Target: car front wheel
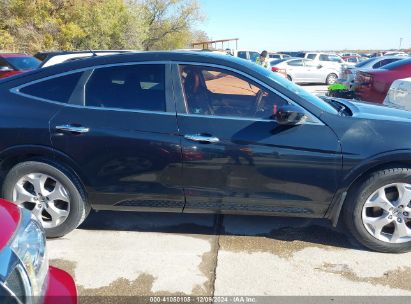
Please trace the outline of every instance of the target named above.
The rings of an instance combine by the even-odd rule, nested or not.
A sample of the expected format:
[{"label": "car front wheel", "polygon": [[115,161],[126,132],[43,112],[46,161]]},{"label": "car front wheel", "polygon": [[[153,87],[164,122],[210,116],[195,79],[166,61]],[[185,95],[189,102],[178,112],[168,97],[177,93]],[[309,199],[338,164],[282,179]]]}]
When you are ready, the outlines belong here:
[{"label": "car front wheel", "polygon": [[338,78],[338,76],[336,74],[332,73],[328,75],[326,79],[326,84],[329,85],[336,83],[336,82]]},{"label": "car front wheel", "polygon": [[398,253],[411,251],[411,169],[405,168],[393,168],[376,172],[372,174],[348,196],[348,200],[344,206],[343,215],[345,223],[356,239],[368,248],[381,252]]},{"label": "car front wheel", "polygon": [[28,161],[16,165],[8,173],[4,181],[3,188],[3,197],[8,200],[17,204],[31,211],[41,223],[45,230],[47,237],[60,237],[68,233],[76,228],[82,223],[89,212],[90,208],[81,189],[79,181],[67,171],[59,166],[35,161]]}]

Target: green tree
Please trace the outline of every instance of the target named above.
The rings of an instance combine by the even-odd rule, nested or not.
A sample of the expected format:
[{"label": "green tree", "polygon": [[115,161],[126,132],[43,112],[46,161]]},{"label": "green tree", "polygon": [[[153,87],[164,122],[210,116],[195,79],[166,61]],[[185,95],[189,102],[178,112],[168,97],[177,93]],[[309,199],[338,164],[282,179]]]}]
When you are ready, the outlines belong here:
[{"label": "green tree", "polygon": [[179,48],[188,46],[193,38],[193,27],[201,18],[199,5],[196,0],[53,0],[0,0],[0,49],[33,53],[46,50],[105,49],[168,49]]},{"label": "green tree", "polygon": [[191,41],[193,28],[198,22],[203,20],[200,9],[199,3],[195,0],[139,0],[138,2],[141,7],[143,22],[145,26],[146,37],[142,42],[144,50],[163,49],[173,49],[187,47]]}]

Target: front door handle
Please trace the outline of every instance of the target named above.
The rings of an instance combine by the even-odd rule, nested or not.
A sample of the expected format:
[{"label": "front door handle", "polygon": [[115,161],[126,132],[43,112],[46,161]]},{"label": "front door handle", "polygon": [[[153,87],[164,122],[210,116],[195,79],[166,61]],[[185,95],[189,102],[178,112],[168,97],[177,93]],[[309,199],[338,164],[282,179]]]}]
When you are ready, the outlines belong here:
[{"label": "front door handle", "polygon": [[214,144],[220,142],[219,138],[211,136],[198,134],[194,134],[196,135],[185,135],[184,138],[188,140],[203,143],[207,143]]},{"label": "front door handle", "polygon": [[66,132],[77,133],[81,134],[89,132],[90,130],[89,128],[81,126],[76,126],[67,124],[65,125],[61,125],[54,127],[58,130]]}]

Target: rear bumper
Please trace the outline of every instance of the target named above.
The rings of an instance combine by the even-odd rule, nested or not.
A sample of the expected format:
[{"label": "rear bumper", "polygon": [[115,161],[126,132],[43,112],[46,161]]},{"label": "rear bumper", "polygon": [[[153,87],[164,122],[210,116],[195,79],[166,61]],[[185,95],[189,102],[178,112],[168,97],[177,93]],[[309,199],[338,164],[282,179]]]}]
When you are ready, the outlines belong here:
[{"label": "rear bumper", "polygon": [[72,277],[66,272],[57,268],[53,267],[49,267],[48,279],[47,284],[47,288],[44,297],[44,304],[78,304],[77,295],[77,291],[76,286]]}]

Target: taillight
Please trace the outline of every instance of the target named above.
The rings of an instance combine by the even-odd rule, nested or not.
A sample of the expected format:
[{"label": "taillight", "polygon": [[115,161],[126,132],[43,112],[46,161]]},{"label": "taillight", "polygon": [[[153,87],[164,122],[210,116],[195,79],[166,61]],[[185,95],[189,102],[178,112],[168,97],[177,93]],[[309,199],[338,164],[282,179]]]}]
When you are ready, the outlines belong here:
[{"label": "taillight", "polygon": [[287,75],[286,71],[287,70],[283,69],[277,67],[273,67],[270,69],[274,72],[280,73],[281,74],[286,77]]},{"label": "taillight", "polygon": [[365,73],[357,73],[356,82],[361,85],[366,86],[368,86],[372,84],[373,80],[373,76],[371,74]]}]

